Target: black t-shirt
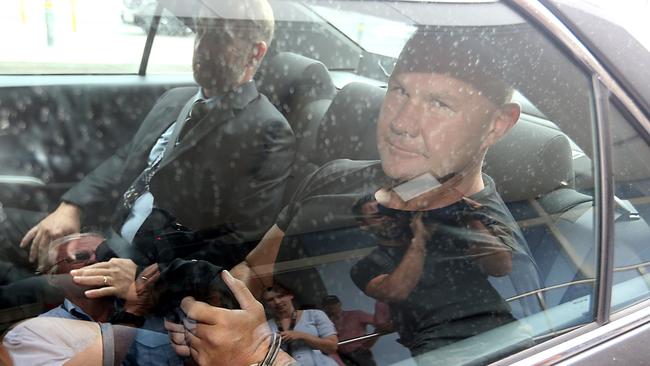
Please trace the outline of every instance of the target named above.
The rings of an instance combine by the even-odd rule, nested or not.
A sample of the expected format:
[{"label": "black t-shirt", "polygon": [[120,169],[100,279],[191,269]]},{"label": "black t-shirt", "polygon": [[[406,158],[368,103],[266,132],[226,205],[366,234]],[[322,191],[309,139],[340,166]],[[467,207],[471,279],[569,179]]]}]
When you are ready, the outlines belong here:
[{"label": "black t-shirt", "polygon": [[[465,200],[440,209],[428,211],[423,214],[423,222],[429,227],[435,227],[434,233],[427,244],[427,253],[421,279],[406,300],[389,304],[393,320],[403,344],[416,354],[477,334],[514,320],[507,303],[472,259],[467,256],[468,247],[480,240],[477,233],[466,228],[472,221],[479,221],[488,232],[513,253],[513,267],[516,263],[518,280],[526,282],[521,291],[531,290],[538,286],[538,276],[521,232],[495,189],[494,182],[487,175],[483,175],[485,189]],[[379,162],[340,160],[325,165],[303,183],[288,206],[281,213],[276,223],[285,233],[276,268],[276,280],[291,289],[302,305],[316,305],[325,291],[323,281],[308,259],[317,256],[364,251],[368,253],[351,266],[350,276],[358,288],[363,291],[370,280],[382,274],[390,274],[399,264],[408,246],[393,247],[383,246],[372,231],[360,229],[359,203],[369,199],[379,188],[391,186],[394,182],[383,173]],[[388,209],[384,208],[382,212],[398,216],[411,214]]]}]

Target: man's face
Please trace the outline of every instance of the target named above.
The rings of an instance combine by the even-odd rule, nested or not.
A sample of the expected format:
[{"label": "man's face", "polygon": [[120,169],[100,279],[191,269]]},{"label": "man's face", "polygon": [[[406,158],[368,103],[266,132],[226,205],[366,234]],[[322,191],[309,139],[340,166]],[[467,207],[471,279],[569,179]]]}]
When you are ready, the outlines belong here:
[{"label": "man's face", "polygon": [[199,17],[197,24],[197,30],[194,44],[193,63],[193,73],[195,81],[204,89],[213,90],[219,93],[227,91],[238,85],[246,65],[246,53],[241,48],[241,41],[236,38],[236,30],[232,22],[206,17]]},{"label": "man's face", "polygon": [[50,281],[56,286],[68,291],[67,296],[74,294],[78,296],[83,296],[83,292],[89,288],[77,285],[73,282],[69,272],[72,270],[96,263],[96,250],[103,240],[100,236],[83,236],[58,246],[50,252],[50,259],[53,266],[50,276]]},{"label": "man's face", "polygon": [[330,304],[324,305],[323,309],[327,315],[331,318],[337,318],[341,315],[342,311],[342,308],[340,303],[332,303]]},{"label": "man's face", "polygon": [[414,73],[406,72],[392,76],[389,82],[387,95],[382,106],[378,123],[378,146],[383,169],[388,176],[398,179],[410,179],[430,171],[437,178],[443,177],[451,173],[457,173],[470,164],[478,162],[485,147],[484,140],[492,125],[492,118],[496,109],[495,105],[470,84],[446,75],[433,73]]}]

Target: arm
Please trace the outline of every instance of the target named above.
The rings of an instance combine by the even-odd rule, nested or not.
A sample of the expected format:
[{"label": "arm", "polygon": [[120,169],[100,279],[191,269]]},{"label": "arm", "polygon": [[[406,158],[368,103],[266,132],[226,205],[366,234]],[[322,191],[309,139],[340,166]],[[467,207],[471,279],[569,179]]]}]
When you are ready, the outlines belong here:
[{"label": "arm", "polygon": [[82,351],[78,353],[72,358],[63,364],[65,366],[101,366],[102,364],[103,350],[102,339],[99,335],[88,347]]},{"label": "arm", "polygon": [[512,270],[512,250],[505,244],[502,241],[498,235],[494,235],[478,220],[470,223],[470,228],[477,233],[478,239],[475,243],[468,248],[466,253],[469,257],[473,258],[476,263],[482,272],[490,276],[498,277],[508,275]]},{"label": "arm", "polygon": [[407,298],[416,286],[419,281],[422,274],[426,253],[426,242],[430,236],[423,224],[420,216],[416,216],[411,224],[414,234],[414,236],[405,254],[400,263],[392,273],[379,275],[371,280],[366,286],[364,292],[369,296],[381,301],[391,302],[394,301],[401,301]]},{"label": "arm", "polygon": [[328,354],[337,352],[338,346],[338,337],[335,335],[326,336],[321,338],[321,337],[302,332],[292,331],[285,331],[281,333],[283,339],[288,341],[293,340],[301,340],[303,341],[312,348],[317,349],[323,352]]},{"label": "arm", "polygon": [[282,241],[284,237],[284,233],[277,225],[273,225],[265,235],[260,242],[248,255],[245,260],[232,269],[233,276],[243,281],[254,295],[256,298],[260,298],[264,290],[272,285],[273,281],[273,269]]},{"label": "arm", "polygon": [[303,317],[309,317],[306,322],[313,323],[316,329],[317,333],[316,335],[303,332],[293,331],[287,331],[281,332],[283,340],[302,340],[309,346],[312,348],[317,349],[325,353],[336,353],[338,346],[338,338],[336,334],[336,329],[334,325],[327,315],[323,311],[317,310],[302,311],[301,322]]}]

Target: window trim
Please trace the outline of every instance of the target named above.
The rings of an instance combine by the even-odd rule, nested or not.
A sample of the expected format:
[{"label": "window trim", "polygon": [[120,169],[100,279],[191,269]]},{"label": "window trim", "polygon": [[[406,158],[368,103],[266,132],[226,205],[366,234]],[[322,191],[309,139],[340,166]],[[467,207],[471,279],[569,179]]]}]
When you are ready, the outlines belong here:
[{"label": "window trim", "polygon": [[594,90],[595,122],[594,144],[596,153],[595,166],[598,181],[596,185],[598,204],[596,210],[596,239],[599,246],[598,269],[599,282],[596,297],[595,311],[596,317],[594,322],[545,342],[495,362],[492,365],[510,365],[514,364],[527,365],[555,364],[594,347],[650,321],[650,300],[646,300],[611,315],[611,300],[613,269],[613,212],[614,206],[613,177],[601,172],[609,172],[611,168],[610,136],[608,118],[610,96],[614,96],[645,132],[650,134],[650,121],[621,86],[571,31],[546,5],[545,0],[510,0],[506,2],[532,22],[538,24],[551,37],[568,51],[573,58],[591,73]]}]

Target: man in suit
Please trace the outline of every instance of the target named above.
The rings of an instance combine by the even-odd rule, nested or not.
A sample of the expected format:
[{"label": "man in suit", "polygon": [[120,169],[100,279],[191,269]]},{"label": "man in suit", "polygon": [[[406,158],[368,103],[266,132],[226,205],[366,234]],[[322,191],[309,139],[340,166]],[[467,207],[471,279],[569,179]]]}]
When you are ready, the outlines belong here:
[{"label": "man in suit", "polygon": [[[199,12],[193,59],[193,75],[200,88],[187,87],[170,90],[160,98],[145,119],[133,139],[62,196],[59,208],[45,216],[4,209],[0,238],[29,249],[29,261],[42,267],[42,258],[51,240],[80,231],[83,223],[102,215],[111,215],[116,238],[126,243],[153,242],[161,230],[175,231],[182,226],[200,234],[204,245],[185,252],[227,265],[241,260],[248,251],[247,243],[255,243],[274,221],[279,211],[285,182],[294,153],[294,135],[288,123],[264,96],[259,94],[252,79],[271,41],[274,27],[272,10],[266,0],[249,0],[236,2],[207,1]],[[121,272],[122,276],[107,277],[97,272],[85,285],[103,287],[102,296],[119,295],[129,277],[133,280],[135,264],[126,258],[98,265]],[[15,260],[9,270],[14,272],[16,261],[27,256],[10,244],[7,249],[13,254],[3,257]]]}]

